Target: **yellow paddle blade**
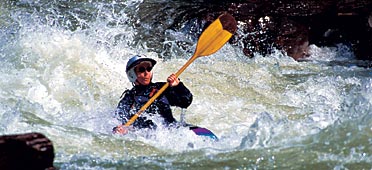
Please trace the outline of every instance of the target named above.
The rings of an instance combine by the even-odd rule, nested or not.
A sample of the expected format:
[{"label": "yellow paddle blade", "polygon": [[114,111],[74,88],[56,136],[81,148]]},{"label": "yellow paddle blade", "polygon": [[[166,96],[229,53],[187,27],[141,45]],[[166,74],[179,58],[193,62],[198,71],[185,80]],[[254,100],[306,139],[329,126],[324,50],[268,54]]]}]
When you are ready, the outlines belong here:
[{"label": "yellow paddle blade", "polygon": [[229,14],[226,13],[221,15],[203,31],[201,35],[198,40],[196,49],[192,57],[188,60],[186,64],[185,64],[175,74],[177,77],[197,58],[203,56],[207,56],[212,54],[219,50],[232,36],[235,32],[237,28],[237,24],[235,19],[234,18],[234,17]]},{"label": "yellow paddle blade", "polygon": [[195,53],[194,55],[199,57],[202,56],[206,56],[210,55],[214,53],[222,47],[232,36],[235,32],[237,28],[236,20],[231,15],[226,13],[219,16],[218,19],[208,26],[201,35],[198,42]]}]

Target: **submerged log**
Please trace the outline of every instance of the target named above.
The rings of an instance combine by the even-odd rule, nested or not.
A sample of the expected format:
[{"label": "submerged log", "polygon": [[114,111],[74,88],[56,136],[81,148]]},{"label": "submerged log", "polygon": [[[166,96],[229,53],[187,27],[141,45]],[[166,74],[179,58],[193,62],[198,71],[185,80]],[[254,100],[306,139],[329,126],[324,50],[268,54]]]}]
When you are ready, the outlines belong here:
[{"label": "submerged log", "polygon": [[42,134],[38,133],[29,133],[25,134],[11,135],[0,136],[0,170],[43,170],[47,169],[49,170],[56,169],[53,167],[54,155],[54,150],[52,142]]}]

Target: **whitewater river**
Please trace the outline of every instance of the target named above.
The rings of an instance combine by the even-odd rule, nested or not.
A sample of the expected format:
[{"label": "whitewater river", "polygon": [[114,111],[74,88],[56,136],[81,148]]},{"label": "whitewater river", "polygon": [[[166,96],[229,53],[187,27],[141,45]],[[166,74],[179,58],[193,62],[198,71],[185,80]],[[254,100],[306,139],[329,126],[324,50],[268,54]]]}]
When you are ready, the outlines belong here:
[{"label": "whitewater river", "polygon": [[[365,67],[368,63],[354,60],[354,55],[346,46],[341,45],[331,48],[311,46],[309,60],[298,62],[279,52],[266,56],[257,55],[251,59],[243,55],[240,48],[228,44],[213,55],[199,58],[188,67],[180,77],[194,95],[193,103],[184,114],[186,122],[208,128],[220,138],[217,142],[197,136],[187,129],[159,129],[153,132],[133,132],[124,136],[113,135],[110,130],[119,123],[114,116],[114,112],[123,90],[132,87],[125,74],[125,66],[128,59],[135,54],[143,54],[157,59],[158,63],[154,69],[154,81],[164,81],[169,74],[178,70],[192,55],[197,39],[188,37],[182,32],[165,30],[168,37],[160,41],[155,40],[159,35],[143,35],[143,31],[134,26],[137,21],[133,19],[139,4],[146,2],[132,0],[124,2],[106,1],[100,2],[84,1],[6,0],[0,2],[0,135],[33,132],[41,132],[53,141],[55,152],[55,168],[64,169],[214,169],[234,170],[240,169],[372,169],[372,69]],[[180,121],[181,109],[174,108],[175,117]],[[142,29],[154,30],[153,25],[142,25]],[[181,48],[175,39],[187,42]],[[161,48],[153,49],[147,43],[156,44]],[[171,17],[166,22],[172,22]]]}]

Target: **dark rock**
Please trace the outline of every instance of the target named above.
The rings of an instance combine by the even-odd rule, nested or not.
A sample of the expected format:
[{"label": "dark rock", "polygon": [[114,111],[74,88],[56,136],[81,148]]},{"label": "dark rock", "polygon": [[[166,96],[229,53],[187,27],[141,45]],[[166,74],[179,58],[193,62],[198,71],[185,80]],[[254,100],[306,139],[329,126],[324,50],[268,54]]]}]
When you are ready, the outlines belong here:
[{"label": "dark rock", "polygon": [[54,150],[52,142],[42,134],[38,133],[26,133],[28,134],[8,135],[0,136],[0,170],[43,170],[47,169],[49,170],[56,169],[53,167],[54,155]]},{"label": "dark rock", "polygon": [[[290,0],[275,1],[257,0],[244,0],[231,3],[224,3],[229,6],[228,11],[231,12],[238,22],[244,23],[243,29],[240,34],[250,35],[243,37],[238,33],[236,41],[244,41],[243,51],[250,56],[255,52],[266,54],[273,48],[283,49],[290,56],[296,59],[299,59],[307,56],[307,49],[309,44],[314,44],[320,46],[333,46],[339,43],[349,45],[354,51],[357,58],[364,60],[372,60],[372,1],[362,0],[345,0],[341,1],[331,0]],[[259,21],[263,18],[270,18],[269,24],[272,26],[262,27],[263,23]]]},{"label": "dark rock", "polygon": [[[136,13],[136,16],[142,25],[152,25],[159,26],[151,30],[145,30],[139,35],[148,35],[153,38],[164,37],[160,35],[168,29],[173,29],[185,32],[193,37],[197,37],[205,27],[222,13],[227,12],[233,15],[239,24],[239,29],[230,42],[230,43],[240,47],[247,56],[253,56],[254,53],[269,54],[275,49],[281,49],[289,55],[296,59],[307,57],[308,44],[314,44],[318,46],[334,46],[340,43],[348,45],[354,52],[357,58],[363,60],[372,60],[372,0],[282,0],[278,1],[266,0],[227,0],[223,1],[209,0],[192,0],[190,1],[179,1],[152,3],[146,3],[139,6],[141,13]],[[178,44],[186,44],[193,45],[190,41]],[[162,49],[158,52],[165,51],[160,47],[154,47],[154,49]],[[162,42],[165,40],[161,40],[152,42]],[[160,8],[161,12],[155,10]]]}]

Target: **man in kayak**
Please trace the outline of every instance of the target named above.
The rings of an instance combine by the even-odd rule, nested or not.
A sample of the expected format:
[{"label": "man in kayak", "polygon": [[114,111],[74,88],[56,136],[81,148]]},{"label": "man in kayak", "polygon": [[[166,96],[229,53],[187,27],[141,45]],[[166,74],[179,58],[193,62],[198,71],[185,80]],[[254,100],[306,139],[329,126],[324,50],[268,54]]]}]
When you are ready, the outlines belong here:
[{"label": "man in kayak", "polygon": [[[152,69],[157,62],[153,59],[136,55],[127,61],[126,70],[127,77],[131,83],[132,81],[133,89],[127,90],[123,93],[124,97],[120,101],[116,110],[116,115],[123,125],[118,126],[113,129],[113,133],[126,134],[128,131],[127,127],[123,126],[133,115],[137,113],[140,109],[166,82],[157,82],[153,83],[152,80],[153,74]],[[161,118],[162,122],[165,126],[170,126],[175,125],[176,121],[172,113],[171,106],[177,106],[182,108],[186,108],[191,104],[193,97],[191,93],[177,77],[172,73],[167,79],[169,86],[132,124],[135,129],[147,128],[154,129],[158,126],[152,121],[157,116]]]}]

